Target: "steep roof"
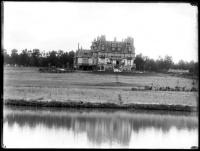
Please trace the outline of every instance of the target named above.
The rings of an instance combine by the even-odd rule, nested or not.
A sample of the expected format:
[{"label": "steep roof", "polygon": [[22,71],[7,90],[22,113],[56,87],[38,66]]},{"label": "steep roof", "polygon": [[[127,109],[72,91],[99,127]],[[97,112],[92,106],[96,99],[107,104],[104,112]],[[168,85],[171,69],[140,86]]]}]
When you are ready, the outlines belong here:
[{"label": "steep roof", "polygon": [[[118,53],[129,53],[127,54],[134,53],[135,51],[135,49],[133,43],[133,38],[129,37],[123,41],[116,41],[116,39],[113,41],[106,41],[106,40],[105,36],[100,36],[102,37],[97,37],[97,41],[95,38],[90,48],[92,49],[82,49],[82,46],[81,49],[77,50],[75,54],[75,57],[92,57],[92,55],[95,50],[94,50],[96,46],[97,51],[107,52]],[[126,48],[128,48],[127,46],[129,42],[132,51],[131,52]],[[104,51],[99,48],[103,45],[100,44],[105,44],[105,49]],[[115,43],[115,47],[114,45],[115,50],[112,50],[112,44]],[[94,42],[97,45],[95,46],[94,47]],[[120,46],[120,50],[118,49]]]},{"label": "steep roof", "polygon": [[80,49],[78,52],[77,58],[78,57],[92,57],[92,50],[86,49]]},{"label": "steep roof", "polygon": [[[123,41],[116,41],[116,37],[114,40],[115,41],[106,41],[105,37],[99,37],[101,38],[97,38],[97,42],[95,39],[92,43],[91,49],[94,51],[103,51],[107,52],[122,53],[134,53],[135,51],[134,45],[133,42],[133,38],[129,37]],[[101,50],[101,48],[99,48],[103,45],[101,44],[105,44],[105,50]],[[113,46],[112,47],[113,42],[115,44],[114,47],[116,49],[112,50]],[[131,50],[132,51],[129,51],[129,48],[130,46]],[[95,50],[95,46],[96,48],[98,50]],[[93,45],[96,44],[96,46]],[[128,48],[128,44],[129,46]],[[121,49],[118,49],[119,48]]]},{"label": "steep roof", "polygon": [[[126,43],[125,42],[113,41],[107,41],[105,42],[107,47],[107,51],[112,52],[122,52],[126,52],[125,47],[126,49]],[[112,48],[112,43],[115,43],[115,48],[114,46],[115,50],[113,51]],[[120,49],[121,47],[120,51],[118,49],[118,45],[120,45]]]}]

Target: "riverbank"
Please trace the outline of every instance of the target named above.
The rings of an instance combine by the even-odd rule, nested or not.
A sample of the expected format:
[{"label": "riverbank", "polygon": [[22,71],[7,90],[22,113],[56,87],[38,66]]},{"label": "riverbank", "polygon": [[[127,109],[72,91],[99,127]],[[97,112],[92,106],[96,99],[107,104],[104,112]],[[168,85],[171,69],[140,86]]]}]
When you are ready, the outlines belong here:
[{"label": "riverbank", "polygon": [[53,100],[49,101],[33,100],[24,100],[26,99],[18,100],[14,100],[10,99],[8,100],[4,100],[4,104],[6,105],[17,106],[23,106],[42,107],[51,107],[74,108],[100,108],[119,109],[134,109],[153,110],[158,110],[177,111],[185,111],[194,112],[198,111],[198,107],[191,106],[187,105],[181,105],[163,104],[141,104],[137,103],[121,104],[105,102],[95,102],[69,101],[59,101]]}]

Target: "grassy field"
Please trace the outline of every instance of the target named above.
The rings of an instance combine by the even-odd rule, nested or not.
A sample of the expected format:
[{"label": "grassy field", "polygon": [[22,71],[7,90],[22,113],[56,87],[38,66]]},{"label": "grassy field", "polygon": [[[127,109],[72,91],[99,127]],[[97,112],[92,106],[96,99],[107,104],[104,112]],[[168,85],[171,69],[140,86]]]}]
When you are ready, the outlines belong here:
[{"label": "grassy field", "polygon": [[[179,81],[179,86],[186,87],[186,89],[191,89],[193,80],[189,79],[182,78],[169,76],[164,74],[144,74],[122,75],[118,75],[118,80],[120,84],[116,83],[116,74],[100,74],[89,72],[81,72],[79,71],[71,73],[38,73],[39,68],[29,67],[4,67],[4,76],[3,74],[4,82],[3,95],[4,99],[14,99],[18,100],[23,99],[28,100],[32,99],[36,100],[53,101],[51,100],[60,101],[68,101],[99,102],[103,102],[118,103],[120,100],[124,103],[136,103],[149,104],[154,103],[161,104],[184,105],[197,106],[198,98],[198,92],[186,92],[164,91],[131,91],[131,88],[135,86],[142,86],[149,85],[153,84],[159,87],[165,87],[167,86],[174,87],[177,85],[177,81]],[[197,81],[195,81],[197,89],[198,88]]]}]

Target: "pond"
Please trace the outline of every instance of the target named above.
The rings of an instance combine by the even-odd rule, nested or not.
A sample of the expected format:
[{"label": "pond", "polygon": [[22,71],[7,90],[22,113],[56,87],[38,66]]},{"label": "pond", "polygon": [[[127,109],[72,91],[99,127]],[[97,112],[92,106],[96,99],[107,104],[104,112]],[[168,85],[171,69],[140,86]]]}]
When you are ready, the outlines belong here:
[{"label": "pond", "polygon": [[86,109],[54,108],[40,108],[26,107],[4,106],[3,111],[3,144],[5,148],[127,148],[170,149],[188,149],[194,146],[198,146],[198,113],[184,112],[151,111],[141,110],[130,110]]}]

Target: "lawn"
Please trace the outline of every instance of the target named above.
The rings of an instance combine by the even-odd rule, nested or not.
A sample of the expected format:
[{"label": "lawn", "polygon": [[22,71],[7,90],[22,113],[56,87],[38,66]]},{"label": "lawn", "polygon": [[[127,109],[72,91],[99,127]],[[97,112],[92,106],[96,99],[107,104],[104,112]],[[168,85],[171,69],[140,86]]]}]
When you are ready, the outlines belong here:
[{"label": "lawn", "polygon": [[[32,99],[50,101],[52,100],[61,101],[105,102],[118,103],[120,96],[123,103],[136,103],[149,104],[153,103],[164,104],[175,104],[197,106],[198,97],[198,92],[186,92],[164,91],[131,91],[131,88],[135,86],[142,86],[149,85],[153,84],[159,87],[167,87],[165,86],[175,87],[179,82],[179,86],[183,87],[186,86],[186,89],[191,89],[193,80],[184,78],[176,77],[171,76],[166,74],[144,74],[122,75],[118,75],[118,80],[120,84],[116,83],[116,74],[100,74],[89,72],[84,72],[78,71],[71,73],[39,73],[38,70],[40,68],[32,67],[4,67],[3,79],[4,83],[3,85],[4,95],[3,94],[4,99],[14,99],[18,100],[23,99],[28,100]],[[198,88],[197,81],[195,81],[197,89]]]}]

